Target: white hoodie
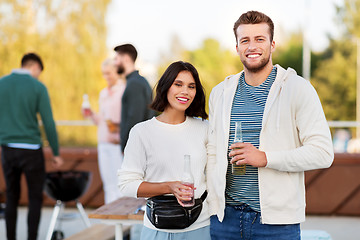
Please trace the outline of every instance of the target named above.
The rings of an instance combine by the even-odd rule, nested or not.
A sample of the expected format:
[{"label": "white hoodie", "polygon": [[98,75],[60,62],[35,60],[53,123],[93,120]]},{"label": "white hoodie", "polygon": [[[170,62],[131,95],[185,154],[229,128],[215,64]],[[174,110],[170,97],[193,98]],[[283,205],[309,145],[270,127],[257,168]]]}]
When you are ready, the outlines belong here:
[{"label": "white hoodie", "polygon": [[[259,150],[264,151],[267,158],[267,166],[259,169],[258,179],[259,183],[260,206],[262,217],[262,223],[269,224],[292,224],[301,222],[305,220],[305,196],[304,171],[330,167],[334,156],[330,132],[318,95],[310,82],[299,76],[290,67],[286,70],[277,64],[277,76],[270,90],[264,110]],[[221,222],[224,216],[226,172],[228,163],[227,154],[231,109],[240,73],[228,77],[213,89],[210,96],[209,113],[210,122],[208,152],[207,181],[209,194],[208,199],[211,215],[217,215]]]}]

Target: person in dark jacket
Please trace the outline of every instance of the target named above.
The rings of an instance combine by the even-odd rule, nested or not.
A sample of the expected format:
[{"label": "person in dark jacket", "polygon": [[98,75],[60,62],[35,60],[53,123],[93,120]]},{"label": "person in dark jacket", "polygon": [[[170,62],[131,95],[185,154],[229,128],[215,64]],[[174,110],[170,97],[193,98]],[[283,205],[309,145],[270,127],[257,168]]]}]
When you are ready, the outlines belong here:
[{"label": "person in dark jacket", "polygon": [[135,63],[137,56],[137,50],[132,44],[124,44],[115,47],[114,50],[116,52],[115,63],[117,65],[119,74],[125,74],[127,83],[122,99],[122,104],[120,128],[120,142],[122,153],[124,151],[128,138],[130,130],[135,124],[149,119],[154,116],[154,111],[149,108],[149,106],[152,101],[152,90],[147,80],[139,74],[139,71],[135,69]]}]

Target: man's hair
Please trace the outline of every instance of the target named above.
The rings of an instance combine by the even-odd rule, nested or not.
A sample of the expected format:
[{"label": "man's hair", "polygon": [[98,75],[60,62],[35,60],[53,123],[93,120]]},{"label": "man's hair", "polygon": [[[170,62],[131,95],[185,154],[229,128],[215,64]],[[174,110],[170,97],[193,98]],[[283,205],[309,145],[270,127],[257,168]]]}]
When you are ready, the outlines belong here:
[{"label": "man's hair", "polygon": [[41,59],[40,56],[34,53],[26,53],[22,58],[21,63],[21,67],[25,67],[33,63],[38,63],[42,71],[43,71],[44,67]]},{"label": "man's hair", "polygon": [[196,94],[191,104],[185,111],[185,115],[192,117],[200,117],[205,120],[208,116],[205,109],[205,104],[206,102],[205,97],[205,93],[202,85],[200,81],[199,75],[195,67],[191,63],[180,61],[178,61],[171,64],[165,71],[158,82],[156,88],[156,96],[151,105],[149,106],[154,110],[162,113],[169,104],[168,100],[167,95],[169,89],[173,84],[176,78],[180,72],[185,71],[191,73],[194,79],[196,88]]},{"label": "man's hair", "polygon": [[270,38],[270,42],[274,41],[273,40],[274,32],[274,26],[273,22],[270,17],[269,17],[263,13],[256,11],[249,11],[247,12],[242,14],[236,22],[235,22],[233,30],[235,35],[236,41],[237,42],[238,41],[237,36],[237,29],[240,25],[245,24],[255,24],[266,23],[269,27]]},{"label": "man's hair", "polygon": [[134,63],[136,61],[137,57],[137,51],[135,47],[131,44],[124,44],[115,47],[114,50],[115,51],[120,54],[126,54],[130,56]]}]

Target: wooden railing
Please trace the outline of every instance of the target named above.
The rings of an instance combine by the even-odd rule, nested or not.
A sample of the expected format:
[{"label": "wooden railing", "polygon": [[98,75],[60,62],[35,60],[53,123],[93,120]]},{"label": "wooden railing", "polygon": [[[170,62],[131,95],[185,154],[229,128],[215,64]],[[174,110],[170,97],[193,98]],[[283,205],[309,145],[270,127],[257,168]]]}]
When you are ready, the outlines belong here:
[{"label": "wooden railing", "polygon": [[[308,214],[333,215],[349,215],[360,216],[360,154],[354,154],[340,153],[335,155],[335,159],[333,165],[327,169],[315,170],[306,172],[305,177],[307,206],[306,210]],[[90,186],[87,191],[79,200],[86,207],[99,207],[104,204],[103,199],[103,195],[102,184],[98,168],[97,156],[97,152],[96,148],[61,148],[61,154],[65,161],[60,170],[74,170],[89,171],[93,174]],[[0,202],[5,201],[5,186],[2,169],[0,172]],[[27,205],[27,190],[24,177],[21,184],[22,188],[20,204]],[[51,153],[50,149],[45,148],[46,166],[47,171],[54,171],[50,163]],[[56,202],[44,193],[44,205],[53,206]],[[66,204],[69,205],[74,205],[73,201]]]},{"label": "wooden railing", "polygon": [[306,172],[306,187],[307,209],[307,213],[312,214],[339,215],[353,215],[360,216],[360,154],[355,154],[339,153],[335,155],[335,159],[333,164],[329,169],[315,170]]}]

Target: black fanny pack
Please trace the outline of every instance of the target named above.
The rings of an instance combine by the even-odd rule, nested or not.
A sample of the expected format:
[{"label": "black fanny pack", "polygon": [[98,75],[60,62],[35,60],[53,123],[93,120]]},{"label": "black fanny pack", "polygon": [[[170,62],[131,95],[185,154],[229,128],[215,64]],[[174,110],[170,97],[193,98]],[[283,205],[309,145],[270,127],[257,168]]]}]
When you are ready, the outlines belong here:
[{"label": "black fanny pack", "polygon": [[147,209],[147,216],[150,221],[156,228],[163,229],[183,229],[188,227],[196,221],[200,214],[202,209],[202,202],[206,199],[207,195],[207,190],[202,194],[201,198],[195,199],[195,204],[191,207],[182,207],[178,202],[175,196],[169,195],[162,195],[149,198],[148,197],[146,207]]}]

